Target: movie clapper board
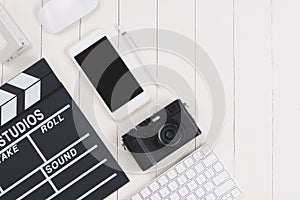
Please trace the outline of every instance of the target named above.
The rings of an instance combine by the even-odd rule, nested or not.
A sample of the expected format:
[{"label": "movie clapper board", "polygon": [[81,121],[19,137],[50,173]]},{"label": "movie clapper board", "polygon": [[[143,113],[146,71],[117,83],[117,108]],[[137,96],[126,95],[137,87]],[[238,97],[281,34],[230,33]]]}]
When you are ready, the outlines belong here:
[{"label": "movie clapper board", "polygon": [[0,188],[0,200],[19,200],[24,199],[41,200],[61,199],[66,200],[79,199],[90,199],[94,200],[103,199],[118,189],[129,181],[127,177],[98,136],[87,120],[52,71],[44,58],[4,85],[0,89]]}]

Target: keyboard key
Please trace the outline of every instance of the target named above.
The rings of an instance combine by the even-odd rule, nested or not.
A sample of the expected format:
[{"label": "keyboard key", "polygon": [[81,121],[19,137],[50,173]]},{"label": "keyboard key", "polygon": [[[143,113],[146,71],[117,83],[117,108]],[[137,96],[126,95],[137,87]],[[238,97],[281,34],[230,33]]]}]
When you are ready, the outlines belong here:
[{"label": "keyboard key", "polygon": [[183,175],[181,175],[177,180],[180,185],[182,185],[186,183],[187,181],[186,177]]},{"label": "keyboard key", "polygon": [[203,166],[204,165],[200,163],[196,165],[195,168],[198,173],[200,173],[206,168]]},{"label": "keyboard key", "polygon": [[141,195],[137,194],[135,195],[130,199],[133,200],[144,200],[139,196]]},{"label": "keyboard key", "polygon": [[205,173],[206,177],[209,179],[215,175],[214,171],[210,168],[211,169],[206,170]]},{"label": "keyboard key", "polygon": [[234,198],[239,198],[237,197],[241,196],[242,192],[237,188],[236,188],[232,190],[231,193]]},{"label": "keyboard key", "polygon": [[168,185],[168,186],[172,192],[173,191],[176,190],[178,188],[178,184],[174,181],[173,182]]},{"label": "keyboard key", "polygon": [[170,195],[170,200],[180,200],[180,198],[178,194],[177,193],[173,193],[175,194]]},{"label": "keyboard key", "polygon": [[148,197],[151,193],[149,189],[147,188],[144,189],[140,192],[141,194],[144,198]]},{"label": "keyboard key", "polygon": [[130,199],[133,200],[204,200],[235,200],[241,196],[242,194],[240,190],[233,181],[221,162],[218,159],[216,155],[208,145],[204,145],[204,146],[180,162],[155,180],[146,187]]},{"label": "keyboard key", "polygon": [[231,180],[230,180],[226,182],[220,186],[215,190],[216,195],[219,197],[226,193],[235,186],[234,182]]},{"label": "keyboard key", "polygon": [[157,182],[154,182],[150,184],[149,187],[152,191],[153,192],[154,192],[159,189],[159,186]]},{"label": "keyboard key", "polygon": [[191,158],[187,158],[184,162],[185,164],[188,168],[194,165],[195,164],[194,160],[190,157]]},{"label": "keyboard key", "polygon": [[219,172],[223,170],[223,165],[219,162],[218,162],[214,165],[213,169],[214,168],[216,172]]},{"label": "keyboard key", "polygon": [[169,195],[170,193],[170,191],[166,188],[164,188],[159,191],[159,192],[163,198]]},{"label": "keyboard key", "polygon": [[160,184],[162,186],[166,184],[167,182],[168,184],[168,179],[164,176],[162,176],[157,179],[157,180]]},{"label": "keyboard key", "polygon": [[167,174],[168,178],[172,180],[174,178],[177,176],[177,173],[173,170],[169,171]]},{"label": "keyboard key", "polygon": [[208,192],[212,190],[214,188],[214,184],[213,186],[212,182],[209,182],[205,184],[204,187]]},{"label": "keyboard key", "polygon": [[190,169],[190,170],[186,172],[186,174],[189,180],[190,179],[191,179],[196,176],[196,174],[194,170],[192,169]]},{"label": "keyboard key", "polygon": [[198,185],[202,185],[206,180],[206,177],[205,179],[204,175],[201,174],[201,175],[196,178],[196,181],[200,184]]},{"label": "keyboard key", "polygon": [[204,189],[200,188],[195,191],[195,192],[198,197],[199,198],[203,197],[206,193],[205,193]]},{"label": "keyboard key", "polygon": [[227,179],[229,178],[229,174],[225,171],[223,171],[223,172],[219,174],[215,177],[213,178],[213,182],[217,185],[221,184],[223,182]]},{"label": "keyboard key", "polygon": [[187,195],[189,193],[188,189],[184,186],[182,188],[178,190],[179,194],[183,197]]},{"label": "keyboard key", "polygon": [[162,200],[161,196],[157,193],[155,194],[151,197],[151,200]]},{"label": "keyboard key", "polygon": [[216,198],[214,194],[211,193],[209,194],[204,198],[207,200],[216,200]]},{"label": "keyboard key", "polygon": [[212,150],[208,145],[204,145],[201,149],[202,153],[206,156],[212,152]]},{"label": "keyboard key", "polygon": [[204,157],[204,155],[200,152],[202,151],[197,151],[193,156],[194,159],[198,162],[198,161],[203,159]]},{"label": "keyboard key", "polygon": [[181,173],[185,171],[186,170],[185,166],[181,163],[174,168],[176,169],[178,173]]},{"label": "keyboard key", "polygon": [[213,164],[218,160],[215,154],[212,154],[210,155],[206,158],[205,158],[203,162],[207,168],[208,167],[211,166]]},{"label": "keyboard key", "polygon": [[197,188],[197,183],[194,181],[192,181],[187,184],[187,185],[190,191],[192,191]]},{"label": "keyboard key", "polygon": [[191,194],[185,198],[188,200],[197,200],[196,196],[194,194]]},{"label": "keyboard key", "polygon": [[226,200],[232,197],[231,196],[230,194],[227,194],[223,196],[222,199],[222,200]]}]

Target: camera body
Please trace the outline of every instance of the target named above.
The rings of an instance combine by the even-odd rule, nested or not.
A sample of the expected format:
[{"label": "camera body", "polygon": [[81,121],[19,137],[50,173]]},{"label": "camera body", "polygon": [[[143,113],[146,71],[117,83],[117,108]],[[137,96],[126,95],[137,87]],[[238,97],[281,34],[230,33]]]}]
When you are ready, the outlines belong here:
[{"label": "camera body", "polygon": [[135,159],[139,165],[144,171],[148,169],[187,143],[196,137],[201,134],[201,130],[199,129],[191,115],[189,114],[181,100],[175,100],[170,104],[142,122],[126,134],[122,136],[123,141],[128,150],[130,151]]}]

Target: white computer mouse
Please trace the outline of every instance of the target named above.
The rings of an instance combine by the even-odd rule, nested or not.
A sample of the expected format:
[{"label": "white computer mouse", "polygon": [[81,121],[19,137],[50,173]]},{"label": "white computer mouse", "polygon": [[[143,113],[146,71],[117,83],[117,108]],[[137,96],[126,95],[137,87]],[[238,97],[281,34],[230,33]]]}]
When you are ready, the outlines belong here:
[{"label": "white computer mouse", "polygon": [[85,15],[92,11],[98,6],[99,2],[99,0],[50,0],[50,1],[46,3],[40,11],[39,14],[39,18],[40,22],[45,30],[50,33],[57,33],[63,30],[81,18]]}]

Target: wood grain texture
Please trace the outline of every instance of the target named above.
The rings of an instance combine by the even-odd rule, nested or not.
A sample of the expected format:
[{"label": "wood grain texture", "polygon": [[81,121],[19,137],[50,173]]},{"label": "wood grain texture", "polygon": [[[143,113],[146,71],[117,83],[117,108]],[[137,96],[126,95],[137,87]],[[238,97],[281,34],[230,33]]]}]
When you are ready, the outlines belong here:
[{"label": "wood grain texture", "polygon": [[[223,82],[226,96],[226,110],[224,126],[222,131],[222,135],[215,149],[221,159],[227,167],[229,171],[233,174],[234,170],[234,93],[234,73],[233,50],[233,0],[213,0],[211,1],[196,1],[196,26],[196,39],[197,43],[206,51],[213,61],[218,71]],[[200,83],[201,79],[197,78],[197,85]]]},{"label": "wood grain texture", "polygon": [[300,2],[293,0],[283,1],[273,0],[273,37],[274,81],[273,79],[274,87],[274,141],[273,148],[274,164],[273,181],[274,186],[273,195],[273,200],[288,199],[294,199],[299,198],[300,192],[297,186],[300,175],[299,171],[300,163],[297,154],[300,150],[299,143],[300,135],[299,137],[300,101],[300,91],[299,66],[300,64],[298,51],[300,43],[300,37],[299,39],[300,30],[298,25]]},{"label": "wood grain texture", "polygon": [[[139,111],[130,116],[129,123],[120,122],[118,133],[119,143],[118,153],[119,157],[119,162],[123,167],[131,181],[119,190],[119,199],[125,200],[134,194],[133,190],[137,190],[141,188],[156,177],[157,171],[155,166],[146,172],[142,172],[142,171],[128,151],[124,151],[122,146],[121,136],[125,134],[130,129],[154,112],[154,108],[156,104],[156,99],[157,93],[156,88],[151,86],[144,88],[151,97],[151,101]],[[123,25],[126,29],[128,31],[147,28],[156,28],[157,24],[157,1],[153,0],[119,0],[119,7],[120,19],[119,24]],[[143,51],[139,53],[145,64],[152,66],[152,70],[156,70],[156,64],[157,58],[156,49],[147,51]],[[138,62],[135,62],[131,55],[125,57],[132,69],[138,69],[142,64]],[[148,36],[148,40],[156,41],[157,37],[155,33]],[[138,39],[142,37],[137,38],[132,35],[139,48],[143,42]],[[120,48],[123,48],[120,42]],[[124,41],[122,38],[120,41]]]},{"label": "wood grain texture", "polygon": [[272,83],[271,30],[271,4],[269,0],[263,1],[260,0],[250,1],[235,1],[235,67],[236,71],[235,76],[236,93],[235,98],[235,115],[236,121],[235,126],[236,138],[235,165],[236,177],[244,191],[244,199],[257,199],[272,200],[272,98]]},{"label": "wood grain texture", "polygon": [[[158,88],[158,96],[157,103],[163,107],[171,102],[175,99],[179,98],[189,106],[189,111],[194,117],[196,112],[195,106],[196,102],[196,96],[176,96],[180,94],[174,94],[179,86],[185,84],[190,88],[186,88],[186,90],[190,90],[192,94],[196,94],[195,75],[195,70],[191,65],[181,58],[169,52],[162,51],[167,45],[164,40],[168,39],[168,34],[158,32],[158,79],[164,82],[169,82],[167,80],[171,74],[182,78],[186,83],[177,82],[172,85],[167,85],[165,88],[161,87]],[[165,0],[163,1],[158,1],[158,29],[163,29],[176,32],[183,35],[191,40],[195,42],[195,19],[196,15],[195,10],[195,1],[191,0],[187,1],[181,0]],[[184,147],[180,149],[159,163],[158,164],[158,174],[160,174],[172,166],[195,149],[196,139]],[[190,46],[189,51],[194,54],[195,50],[195,46]],[[195,60],[195,55],[192,56],[192,66]],[[172,9],[170,9],[170,5],[172,5]],[[174,81],[177,80],[174,76]],[[168,45],[171,46],[172,42]]]},{"label": "wood grain texture", "polygon": [[[128,31],[142,28],[167,29],[178,32],[198,43],[208,54],[215,64],[224,84],[226,96],[226,119],[221,137],[215,149],[218,155],[242,188],[245,200],[269,200],[296,199],[300,194],[296,187],[300,176],[297,172],[300,166],[295,154],[298,150],[299,133],[298,121],[300,114],[299,64],[298,51],[300,44],[298,24],[300,4],[297,0],[251,0],[212,0],[208,1],[190,0],[103,0],[95,11],[74,24],[61,33],[54,35],[46,33],[41,27],[36,16],[45,0],[0,0],[32,43],[32,47],[15,60],[0,67],[1,85],[42,57],[46,57],[54,71],[88,118],[121,166],[127,173],[131,181],[117,192],[110,196],[109,199],[126,199],[181,158],[174,154],[168,159],[146,172],[142,172],[128,151],[123,150],[121,136],[130,128],[171,101],[174,97],[165,91],[154,87],[145,88],[151,95],[151,102],[141,110],[131,115],[131,124],[117,126],[84,80],[78,79],[78,70],[69,57],[68,49],[78,41],[96,29],[102,29],[109,37],[120,38],[114,25],[123,24]],[[141,56],[145,63],[151,66],[157,76],[163,75],[160,65],[171,66],[173,70],[182,75],[196,94],[196,98],[182,98],[190,104],[195,104],[200,101],[200,116],[194,108],[190,111],[196,118],[199,125],[207,132],[210,124],[209,94],[202,79],[185,62],[164,52],[159,52],[159,36],[156,32],[148,39],[154,41],[157,45],[155,49],[141,52]],[[130,63],[130,68],[138,68],[140,63],[135,62],[130,54],[126,58]],[[191,142],[191,147],[184,155],[203,143],[203,139]],[[114,40],[116,46],[122,47],[121,40]],[[92,111],[91,104],[86,103],[85,99],[92,99]]]}]

